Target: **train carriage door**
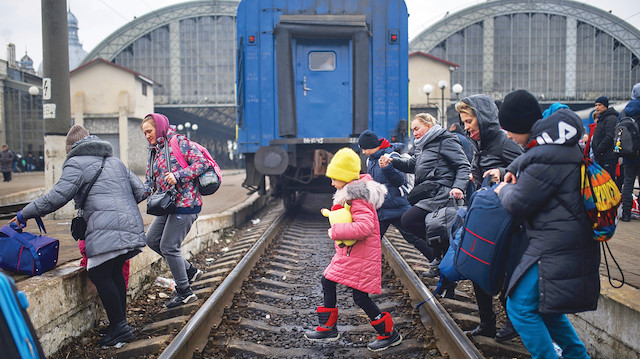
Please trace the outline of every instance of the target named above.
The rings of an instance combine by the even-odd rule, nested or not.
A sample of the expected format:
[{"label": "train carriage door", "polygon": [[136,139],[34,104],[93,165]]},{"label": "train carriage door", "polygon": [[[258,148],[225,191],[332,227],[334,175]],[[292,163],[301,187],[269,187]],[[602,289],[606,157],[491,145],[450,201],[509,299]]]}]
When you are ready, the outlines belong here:
[{"label": "train carriage door", "polygon": [[352,103],[353,99],[352,86],[351,41],[346,39],[296,39],[294,53],[295,75],[295,88],[297,128],[298,137],[348,137],[352,132]]}]

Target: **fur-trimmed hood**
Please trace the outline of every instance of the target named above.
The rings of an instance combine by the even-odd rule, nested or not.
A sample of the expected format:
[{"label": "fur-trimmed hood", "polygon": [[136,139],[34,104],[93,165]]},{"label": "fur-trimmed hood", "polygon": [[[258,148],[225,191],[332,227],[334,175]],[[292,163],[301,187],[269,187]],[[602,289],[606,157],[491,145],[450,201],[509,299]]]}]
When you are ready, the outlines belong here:
[{"label": "fur-trimmed hood", "polygon": [[371,203],[377,209],[381,207],[384,202],[384,199],[387,193],[387,188],[383,185],[373,180],[373,178],[368,174],[361,174],[359,179],[348,183],[341,189],[336,191],[333,197],[333,204],[338,204],[342,205],[354,199],[362,199]]},{"label": "fur-trimmed hood", "polygon": [[72,148],[67,155],[65,162],[71,158],[75,156],[86,156],[109,157],[113,156],[113,150],[112,145],[108,142],[101,140],[98,136],[90,135],[79,141],[74,144]]}]

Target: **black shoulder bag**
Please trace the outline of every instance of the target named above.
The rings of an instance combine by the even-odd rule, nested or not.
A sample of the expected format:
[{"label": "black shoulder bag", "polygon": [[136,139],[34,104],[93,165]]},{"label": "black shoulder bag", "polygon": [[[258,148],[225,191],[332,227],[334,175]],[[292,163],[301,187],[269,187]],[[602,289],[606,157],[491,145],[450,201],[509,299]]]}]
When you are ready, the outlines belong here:
[{"label": "black shoulder bag", "polygon": [[424,181],[414,186],[407,196],[407,200],[412,206],[418,203],[419,201],[435,196],[440,188],[441,184],[434,180],[438,177],[436,177],[436,171],[438,167],[440,156],[441,149],[442,145],[442,139],[439,145],[437,154],[436,163],[434,167],[426,177]]},{"label": "black shoulder bag", "polygon": [[89,184],[84,194],[79,207],[76,217],[72,218],[71,227],[70,226],[72,237],[76,240],[84,240],[86,232],[87,226],[86,222],[83,216],[83,210],[90,190],[94,184],[101,173],[105,165],[106,157],[103,157],[102,164]]},{"label": "black shoulder bag", "polygon": [[[162,193],[154,193],[147,198],[147,213],[156,216],[162,216],[177,213],[177,206],[176,202],[177,196],[177,192],[173,187]],[[168,171],[170,171],[170,164],[169,141],[165,141],[164,149],[165,151],[165,159]],[[153,174],[152,166],[155,155],[155,151],[154,154],[150,159],[149,167]],[[155,174],[152,179],[155,185]]]}]

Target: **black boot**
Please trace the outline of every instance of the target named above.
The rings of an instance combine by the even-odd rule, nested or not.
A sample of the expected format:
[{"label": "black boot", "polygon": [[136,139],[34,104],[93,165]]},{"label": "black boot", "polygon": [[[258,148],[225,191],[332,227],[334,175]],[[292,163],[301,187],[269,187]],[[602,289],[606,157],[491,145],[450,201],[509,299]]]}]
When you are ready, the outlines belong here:
[{"label": "black boot", "polygon": [[621,221],[625,222],[629,222],[631,218],[630,212],[626,211],[623,211],[622,218],[621,216]]},{"label": "black boot", "polygon": [[505,324],[496,334],[494,339],[498,342],[503,342],[514,338],[518,336],[518,334],[508,317],[507,318]]},{"label": "black boot", "polygon": [[393,346],[399,345],[402,341],[402,337],[394,327],[393,320],[389,312],[383,312],[380,319],[372,321],[371,324],[379,334],[374,342],[369,343],[367,347],[370,351],[381,351]]},{"label": "black boot", "polygon": [[496,334],[496,328],[495,315],[487,316],[483,316],[481,313],[481,321],[479,325],[474,329],[470,331],[466,331],[465,334],[472,336],[482,336],[494,338]]},{"label": "black boot", "polygon": [[113,346],[119,343],[127,343],[133,340],[134,338],[133,330],[129,325],[126,320],[124,320],[114,325],[111,325],[109,330],[105,336],[98,341],[98,344],[102,346]]},{"label": "black boot", "polygon": [[310,340],[315,341],[319,340],[334,341],[340,338],[340,333],[338,332],[336,324],[338,316],[338,308],[332,308],[318,307],[317,312],[320,324],[314,331],[309,331],[305,332],[305,337]]},{"label": "black boot", "polygon": [[457,282],[453,282],[448,280],[445,276],[441,275],[435,291],[433,292],[434,296],[440,295],[445,298],[450,299],[455,299],[455,289],[457,286]]}]

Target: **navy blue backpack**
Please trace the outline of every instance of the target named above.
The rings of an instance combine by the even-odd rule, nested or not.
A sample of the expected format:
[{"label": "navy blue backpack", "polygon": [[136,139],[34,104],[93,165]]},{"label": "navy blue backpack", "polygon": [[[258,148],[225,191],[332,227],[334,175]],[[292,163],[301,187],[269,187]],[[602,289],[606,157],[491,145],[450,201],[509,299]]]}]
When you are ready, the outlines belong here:
[{"label": "navy blue backpack", "polygon": [[504,209],[497,195],[494,191],[495,186],[487,186],[487,179],[491,176],[487,176],[481,188],[473,194],[466,214],[454,260],[456,271],[463,277],[471,280],[478,285],[487,293],[491,295],[497,294],[503,286],[506,275],[506,267],[510,241],[517,226],[512,215]]}]

